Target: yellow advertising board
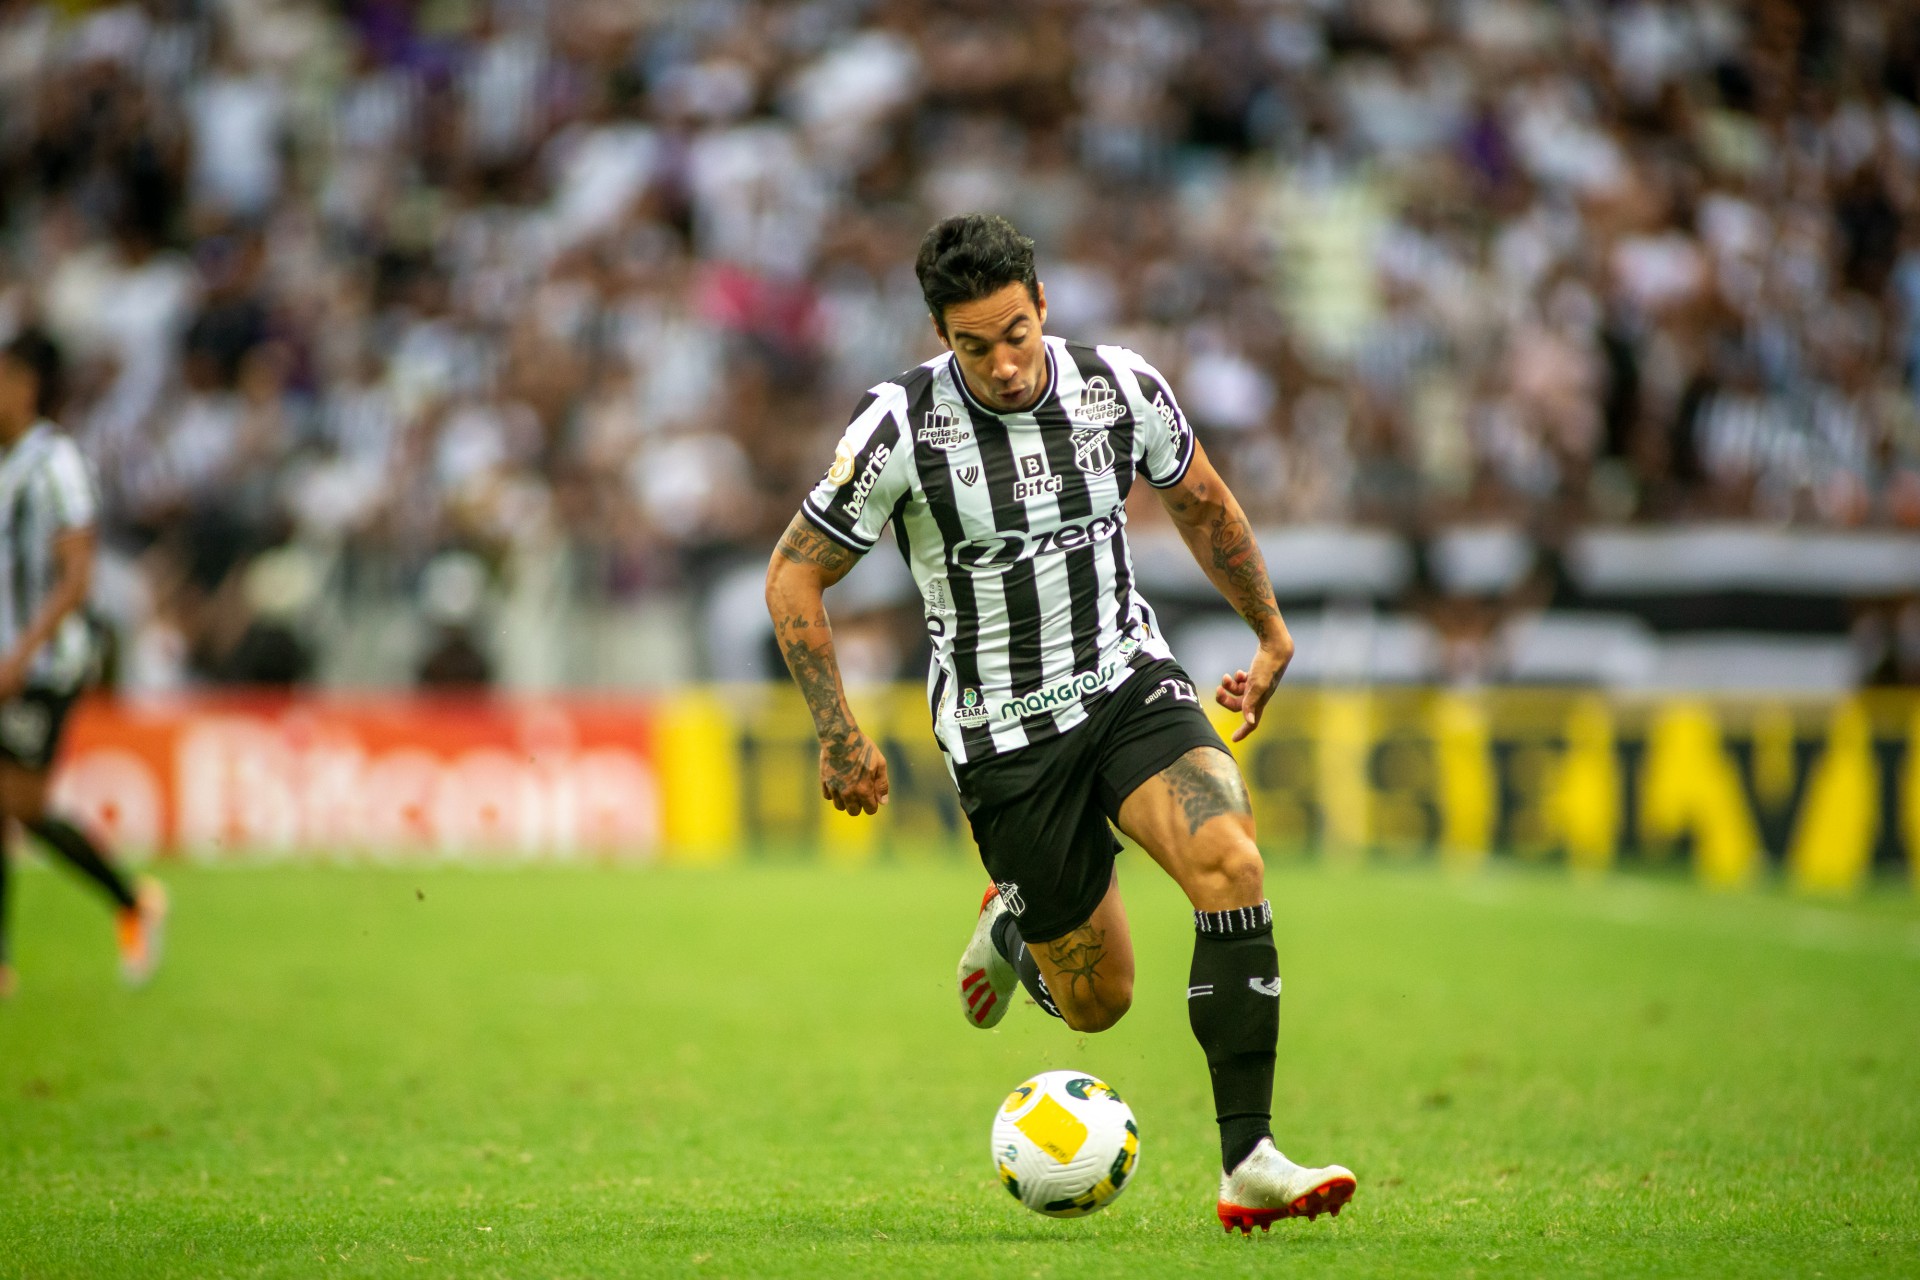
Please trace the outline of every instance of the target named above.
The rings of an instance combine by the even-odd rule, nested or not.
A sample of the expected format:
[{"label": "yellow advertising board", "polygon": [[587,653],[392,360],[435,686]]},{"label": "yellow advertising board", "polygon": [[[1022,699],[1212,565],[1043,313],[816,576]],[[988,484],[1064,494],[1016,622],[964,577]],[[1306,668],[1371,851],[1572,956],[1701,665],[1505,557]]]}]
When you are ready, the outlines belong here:
[{"label": "yellow advertising board", "polygon": [[[1810,893],[1850,893],[1876,878],[1920,879],[1920,695],[1889,693],[1833,699],[1613,696],[1589,690],[1282,689],[1258,733],[1236,749],[1251,789],[1262,844],[1274,855],[1313,851],[1336,857],[1434,858],[1469,867],[1493,858],[1548,863],[1591,875],[1622,865],[1685,865],[1705,884],[1726,888],[1774,877]],[[667,709],[658,737],[670,857],[682,856],[680,832],[698,830],[687,852],[742,850],[850,864],[972,847],[919,687],[899,686],[854,697],[856,713],[888,757],[894,798],[878,818],[848,819],[819,798],[816,749],[806,709],[791,687],[769,686],[706,692]],[[679,778],[698,779],[711,799],[732,797],[731,813],[675,816]],[[682,744],[703,758],[675,761]]]}]

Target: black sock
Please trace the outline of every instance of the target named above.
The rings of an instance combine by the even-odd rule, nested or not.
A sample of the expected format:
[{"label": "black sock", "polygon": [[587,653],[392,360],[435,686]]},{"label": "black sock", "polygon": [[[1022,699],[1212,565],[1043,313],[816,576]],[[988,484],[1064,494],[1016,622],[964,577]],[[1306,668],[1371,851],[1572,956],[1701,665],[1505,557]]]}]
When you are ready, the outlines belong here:
[{"label": "black sock", "polygon": [[1279,1018],[1277,954],[1272,935],[1270,905],[1264,901],[1257,906],[1210,912],[1195,911],[1196,937],[1188,995],[1190,1025],[1208,1061],[1221,1137],[1223,1170],[1232,1171],[1271,1131],[1271,1104]]},{"label": "black sock", "polygon": [[100,885],[122,909],[132,908],[136,901],[132,888],[124,876],[107,860],[86,835],[73,825],[59,818],[48,817],[28,825],[28,829],[82,873]]},{"label": "black sock", "polygon": [[1019,935],[1016,921],[1012,913],[1006,913],[993,923],[991,934],[992,942],[997,952],[1012,965],[1026,991],[1044,1011],[1057,1018],[1061,1016],[1035,960],[1031,952]]}]

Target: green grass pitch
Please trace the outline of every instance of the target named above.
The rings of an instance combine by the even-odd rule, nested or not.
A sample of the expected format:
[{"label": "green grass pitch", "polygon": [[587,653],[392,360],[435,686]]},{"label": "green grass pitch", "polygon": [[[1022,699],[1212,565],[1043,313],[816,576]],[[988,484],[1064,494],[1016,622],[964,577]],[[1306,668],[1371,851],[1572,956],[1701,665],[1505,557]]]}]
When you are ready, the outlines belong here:
[{"label": "green grass pitch", "polygon": [[[1912,1275],[1920,1271],[1920,905],[1904,895],[1833,907],[1628,878],[1587,885],[1516,870],[1457,880],[1433,871],[1278,865],[1270,876],[1285,984],[1276,1128],[1290,1155],[1354,1167],[1360,1192],[1343,1216],[1228,1239],[1211,1212],[1218,1164],[1204,1068],[1182,1009],[1191,925],[1174,891],[1141,857],[1122,859],[1141,969],[1134,1012],[1112,1033],[1081,1038],[1023,1003],[990,1035],[963,1025],[949,984],[983,878],[955,858],[851,871],[754,862],[717,870],[275,868],[171,871],[177,911],[168,965],[145,993],[115,987],[106,914],[65,875],[36,871],[15,878],[20,996],[0,1010],[0,1276],[779,1276],[1468,1275]],[[1112,1081],[1136,1110],[1144,1135],[1139,1175],[1109,1211],[1061,1223],[1028,1214],[997,1186],[986,1151],[992,1109],[1028,1073],[1055,1066],[1087,1069]]]}]

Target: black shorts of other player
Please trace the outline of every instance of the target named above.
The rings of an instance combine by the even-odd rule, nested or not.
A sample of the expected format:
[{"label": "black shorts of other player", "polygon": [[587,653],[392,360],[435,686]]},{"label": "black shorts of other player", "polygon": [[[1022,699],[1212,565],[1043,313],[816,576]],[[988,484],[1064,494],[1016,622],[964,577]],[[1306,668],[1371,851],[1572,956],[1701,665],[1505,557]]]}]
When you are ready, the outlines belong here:
[{"label": "black shorts of other player", "polygon": [[1117,822],[1121,805],[1136,788],[1196,747],[1227,748],[1201,707],[1192,681],[1176,661],[1160,660],[1143,664],[1124,684],[1095,703],[1087,721],[1057,738],[955,769],[961,798],[985,867],[1018,922],[1021,939],[1034,945],[1066,935],[1089,919],[1109,887],[1119,844],[1109,824]]},{"label": "black shorts of other player", "polygon": [[50,769],[58,754],[68,716],[76,699],[76,694],[41,687],[29,687],[0,705],[0,758],[36,774]]}]

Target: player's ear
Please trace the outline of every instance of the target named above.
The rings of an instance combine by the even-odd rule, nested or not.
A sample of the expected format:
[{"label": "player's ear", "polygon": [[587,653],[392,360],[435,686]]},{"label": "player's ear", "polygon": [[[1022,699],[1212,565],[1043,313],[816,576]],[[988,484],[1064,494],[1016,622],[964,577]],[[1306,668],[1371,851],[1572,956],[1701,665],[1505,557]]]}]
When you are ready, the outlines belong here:
[{"label": "player's ear", "polygon": [[946,349],[952,350],[952,346],[945,331],[941,317],[935,315],[930,318],[933,329],[937,338]]},{"label": "player's ear", "polygon": [[1043,282],[1036,281],[1036,309],[1039,323],[1044,328],[1048,312],[1045,287]]}]

